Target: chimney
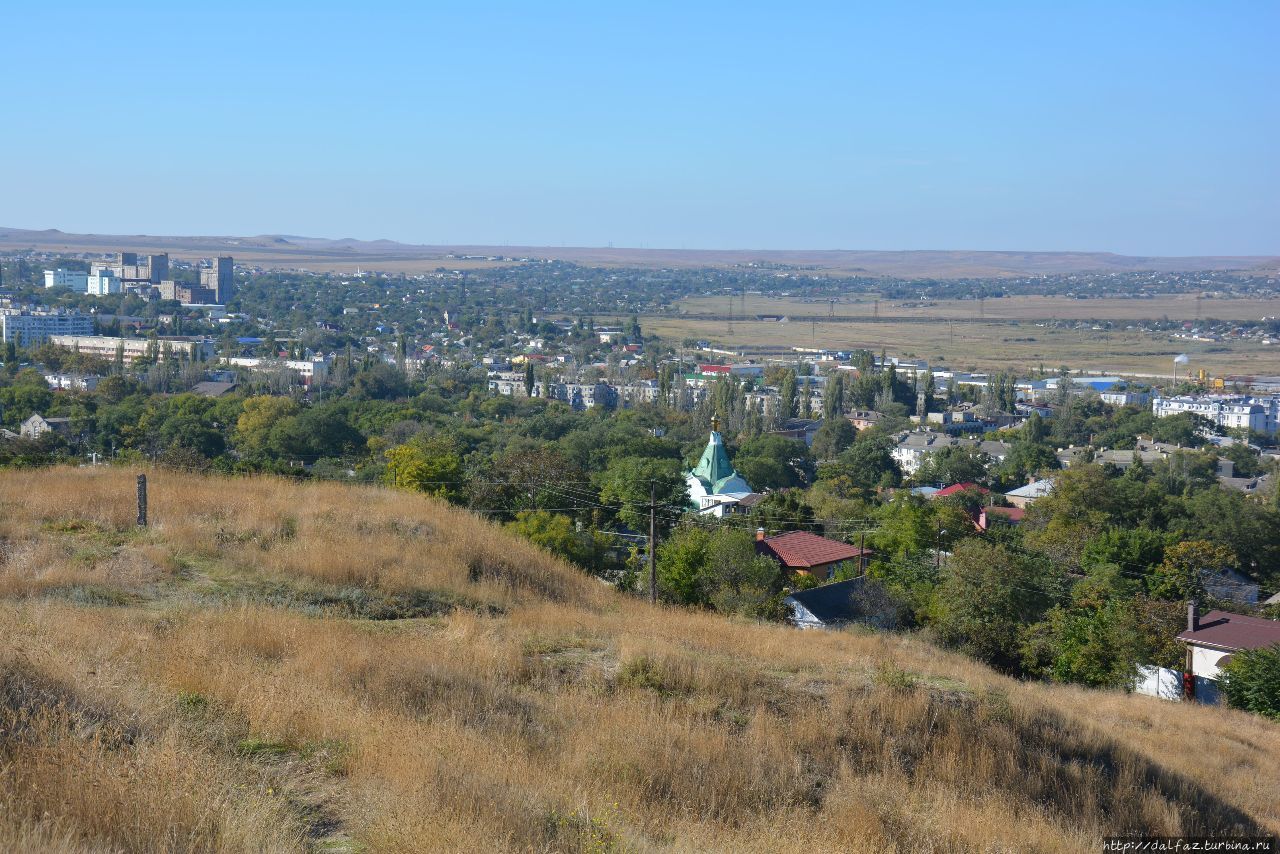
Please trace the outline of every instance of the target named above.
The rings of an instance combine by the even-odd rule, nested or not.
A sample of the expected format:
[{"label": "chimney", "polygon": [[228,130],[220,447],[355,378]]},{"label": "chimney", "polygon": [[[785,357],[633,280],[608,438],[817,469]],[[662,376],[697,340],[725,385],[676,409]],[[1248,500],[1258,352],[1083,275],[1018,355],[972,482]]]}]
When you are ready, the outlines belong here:
[{"label": "chimney", "polygon": [[758,542],[765,540],[765,531],[762,527],[758,527],[756,531],[756,539]]},{"label": "chimney", "polygon": [[1187,631],[1197,631],[1199,628],[1199,617],[1198,606],[1195,601],[1188,602],[1187,617]]}]

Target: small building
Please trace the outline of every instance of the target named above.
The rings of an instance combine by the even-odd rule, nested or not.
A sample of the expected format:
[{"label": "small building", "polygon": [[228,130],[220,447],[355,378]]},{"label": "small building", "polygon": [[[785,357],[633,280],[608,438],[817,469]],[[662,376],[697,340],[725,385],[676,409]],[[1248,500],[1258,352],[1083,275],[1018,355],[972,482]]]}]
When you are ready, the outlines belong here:
[{"label": "small building", "polygon": [[776,559],[788,575],[804,575],[825,580],[833,579],[837,571],[846,566],[859,574],[865,571],[871,551],[805,531],[793,531],[773,536],[766,536],[762,528],[757,533],[757,551]]},{"label": "small building", "polygon": [[896,621],[893,607],[883,589],[875,582],[865,577],[859,577],[791,593],[783,601],[791,609],[791,620],[796,627],[803,629],[836,629],[859,623],[884,628],[892,628]]},{"label": "small building", "polygon": [[1046,479],[1035,480],[1023,486],[1005,493],[1006,499],[1015,507],[1024,509],[1036,500],[1046,496],[1052,492],[1053,486],[1053,479],[1045,478]]},{"label": "small building", "polygon": [[785,421],[775,430],[771,431],[772,434],[798,441],[802,441],[810,448],[818,431],[822,424],[822,420],[816,419],[792,418]]},{"label": "small building", "polygon": [[20,435],[25,438],[34,439],[44,434],[52,432],[60,435],[64,435],[70,432],[70,419],[66,417],[45,418],[39,414],[33,414],[20,425]]},{"label": "small building", "polygon": [[857,430],[861,431],[878,425],[884,417],[881,413],[873,410],[856,410],[846,416],[853,427]]},{"label": "small building", "polygon": [[1235,652],[1273,646],[1280,643],[1280,621],[1247,616],[1216,610],[1200,616],[1194,604],[1188,608],[1188,627],[1176,637],[1185,644],[1188,650],[1188,674],[1194,678],[1195,698],[1203,702],[1214,703],[1218,701],[1216,682],[1221,668]]}]

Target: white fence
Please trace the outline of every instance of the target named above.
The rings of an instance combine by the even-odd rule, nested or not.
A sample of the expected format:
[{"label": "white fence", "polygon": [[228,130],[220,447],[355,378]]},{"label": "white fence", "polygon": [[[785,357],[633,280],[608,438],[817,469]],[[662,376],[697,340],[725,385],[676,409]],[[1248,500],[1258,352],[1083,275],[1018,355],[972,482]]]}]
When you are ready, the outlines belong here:
[{"label": "white fence", "polygon": [[1140,665],[1133,686],[1134,693],[1146,695],[1174,701],[1179,701],[1183,699],[1182,673],[1176,670],[1149,665]]}]

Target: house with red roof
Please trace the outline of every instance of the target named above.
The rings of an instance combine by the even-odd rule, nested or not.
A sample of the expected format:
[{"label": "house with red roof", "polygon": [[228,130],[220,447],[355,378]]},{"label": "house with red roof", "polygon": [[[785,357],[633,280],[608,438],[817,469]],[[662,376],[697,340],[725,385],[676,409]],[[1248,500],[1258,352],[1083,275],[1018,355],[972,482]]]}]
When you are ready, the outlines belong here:
[{"label": "house with red roof", "polygon": [[1220,668],[1228,662],[1233,654],[1242,650],[1252,650],[1280,644],[1280,621],[1240,615],[1218,610],[1199,615],[1197,607],[1194,603],[1188,606],[1188,628],[1176,637],[1188,647],[1186,673],[1194,679],[1194,695],[1199,701],[1212,703],[1217,701],[1216,680],[1220,673]]},{"label": "house with red roof", "polygon": [[966,491],[973,490],[985,495],[989,494],[989,490],[972,482],[964,482],[945,487],[932,494],[930,497],[934,499],[944,498],[961,493]]},{"label": "house with red roof", "polygon": [[829,580],[835,577],[836,571],[845,566],[859,574],[865,571],[872,550],[860,548],[806,531],[793,531],[767,537],[763,529],[757,529],[757,551],[778,560],[787,575],[806,575],[822,580]]}]

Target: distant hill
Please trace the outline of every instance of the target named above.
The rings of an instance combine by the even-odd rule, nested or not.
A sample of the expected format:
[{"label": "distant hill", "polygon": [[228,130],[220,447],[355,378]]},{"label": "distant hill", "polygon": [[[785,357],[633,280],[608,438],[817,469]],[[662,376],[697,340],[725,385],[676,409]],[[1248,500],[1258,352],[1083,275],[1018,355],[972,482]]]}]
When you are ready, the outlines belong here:
[{"label": "distant hill", "polygon": [[0,850],[548,851],[1098,851],[1106,835],[1260,834],[1280,832],[1280,726],[1242,713],[1098,691],[1020,683],[912,637],[854,632],[810,632],[649,605],[623,596],[478,518],[425,497],[370,487],[150,471],[150,528],[134,526],[134,470],[105,468],[0,471]]},{"label": "distant hill", "polygon": [[[262,235],[249,237],[70,234],[55,230],[38,231],[0,227],[0,251],[28,248],[61,252],[162,251],[192,255],[234,254],[237,260],[266,267],[348,271],[360,266],[393,272],[411,272],[489,262],[491,257],[555,259],[595,265],[628,266],[724,266],[749,264],[799,266],[824,271],[877,276],[930,277],[1007,276],[1047,273],[1149,270],[1157,272],[1208,270],[1274,270],[1280,267],[1280,256],[1200,256],[1178,257],[1128,256],[1102,252],[797,250],[705,250],[467,245],[436,246],[405,244],[387,240],[328,239],[286,235]],[[473,255],[476,261],[459,260]]]}]

